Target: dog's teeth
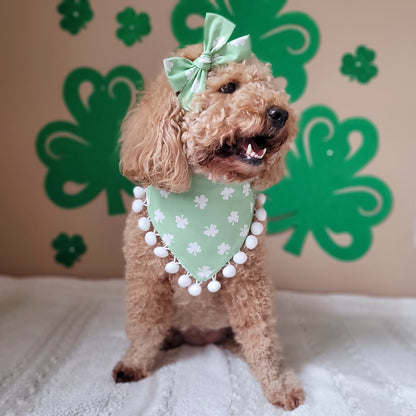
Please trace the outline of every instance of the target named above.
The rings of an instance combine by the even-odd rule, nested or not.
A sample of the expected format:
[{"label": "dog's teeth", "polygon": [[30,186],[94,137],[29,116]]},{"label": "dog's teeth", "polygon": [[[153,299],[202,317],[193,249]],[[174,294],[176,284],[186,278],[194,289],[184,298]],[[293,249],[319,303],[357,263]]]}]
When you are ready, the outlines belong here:
[{"label": "dog's teeth", "polygon": [[253,150],[250,155],[250,156],[255,158],[257,155]]},{"label": "dog's teeth", "polygon": [[261,158],[263,158],[266,153],[267,149],[265,148],[264,147],[262,154],[261,153]]},{"label": "dog's teeth", "polygon": [[252,146],[253,145],[249,144],[247,149],[246,151],[246,155],[251,156],[252,152]]}]

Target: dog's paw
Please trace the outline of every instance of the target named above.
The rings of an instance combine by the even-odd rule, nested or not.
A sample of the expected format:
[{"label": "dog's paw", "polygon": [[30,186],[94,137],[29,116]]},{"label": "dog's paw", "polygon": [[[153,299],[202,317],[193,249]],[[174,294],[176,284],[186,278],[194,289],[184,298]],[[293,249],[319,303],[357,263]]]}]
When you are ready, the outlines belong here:
[{"label": "dog's paw", "polygon": [[121,361],[119,361],[116,365],[113,370],[113,378],[116,383],[121,383],[137,381],[141,380],[147,376],[141,369],[128,366]]},{"label": "dog's paw", "polygon": [[303,390],[298,380],[292,370],[286,370],[280,377],[276,385],[276,389],[269,395],[269,399],[273,405],[280,407],[286,410],[293,410],[303,403],[305,399]]}]

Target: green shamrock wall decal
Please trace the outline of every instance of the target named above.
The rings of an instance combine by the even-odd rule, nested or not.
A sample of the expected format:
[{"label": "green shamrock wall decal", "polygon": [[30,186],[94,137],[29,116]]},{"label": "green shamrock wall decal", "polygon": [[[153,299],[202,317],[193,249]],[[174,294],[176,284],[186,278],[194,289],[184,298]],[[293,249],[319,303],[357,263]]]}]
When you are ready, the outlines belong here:
[{"label": "green shamrock wall decal", "polygon": [[[119,66],[114,68],[105,76],[90,68],[78,68],[70,73],[64,83],[63,95],[66,105],[76,122],[56,121],[47,124],[38,134],[36,145],[38,156],[48,169],[45,180],[46,193],[53,202],[62,208],[75,208],[90,202],[102,191],[106,190],[109,214],[119,214],[125,212],[121,191],[131,194],[133,185],[120,174],[117,144],[121,122],[129,108],[136,101],[136,92],[143,88],[143,78],[137,70],[128,66]],[[89,95],[85,96],[86,88],[90,90]],[[76,183],[76,191],[72,190]],[[80,89],[84,91],[83,97]]]},{"label": "green shamrock wall decal", "polygon": [[81,29],[86,27],[86,23],[92,20],[93,16],[93,12],[91,8],[88,0],[63,0],[57,7],[58,12],[63,16],[62,20],[60,21],[60,25],[62,29],[67,31],[73,35],[76,35]]},{"label": "green shamrock wall decal", "polygon": [[233,34],[233,39],[250,33],[253,51],[260,60],[270,62],[274,77],[284,77],[287,82],[286,90],[291,96],[291,101],[296,101],[304,92],[307,82],[307,76],[304,65],[311,60],[317,51],[320,40],[318,26],[307,14],[300,12],[292,12],[280,13],[282,8],[286,4],[286,0],[259,0],[255,2],[251,0],[218,0],[214,2],[207,0],[180,0],[173,10],[172,17],[172,28],[174,35],[179,42],[181,46],[201,42],[203,37],[203,26],[194,28],[188,26],[188,19],[194,15],[205,17],[206,12],[218,13],[236,24],[236,28]]},{"label": "green shamrock wall decal", "polygon": [[136,14],[135,9],[128,7],[117,14],[116,19],[121,26],[116,32],[117,37],[127,46],[132,46],[134,43],[142,40],[142,37],[148,35],[151,31],[150,18],[147,13],[140,13]]},{"label": "green shamrock wall decal", "polygon": [[349,76],[351,81],[356,80],[362,84],[367,83],[374,77],[378,74],[378,69],[373,63],[376,56],[374,51],[363,46],[358,46],[356,49],[356,55],[348,53],[342,57],[342,65],[340,68],[340,72],[345,75]]},{"label": "green shamrock wall decal", "polygon": [[75,261],[79,260],[79,257],[85,253],[87,249],[86,245],[84,243],[83,238],[79,235],[75,235],[70,237],[65,233],[61,233],[52,241],[52,247],[58,252],[55,256],[56,262],[63,264],[66,268],[72,267]]},{"label": "green shamrock wall decal", "polygon": [[[386,184],[375,176],[359,175],[360,170],[376,155],[378,140],[377,130],[371,122],[363,118],[350,118],[341,122],[330,108],[323,106],[312,106],[302,113],[299,122],[299,131],[294,148],[286,158],[288,173],[280,182],[266,192],[269,198],[265,206],[269,214],[268,231],[272,233],[294,229],[283,249],[299,256],[307,236],[310,231],[316,241],[327,253],[340,260],[356,260],[367,252],[372,242],[372,227],[384,220],[390,212],[392,204],[392,196]],[[352,141],[351,133],[358,134],[361,140],[357,148]],[[348,237],[348,242],[339,242],[339,237]]]}]

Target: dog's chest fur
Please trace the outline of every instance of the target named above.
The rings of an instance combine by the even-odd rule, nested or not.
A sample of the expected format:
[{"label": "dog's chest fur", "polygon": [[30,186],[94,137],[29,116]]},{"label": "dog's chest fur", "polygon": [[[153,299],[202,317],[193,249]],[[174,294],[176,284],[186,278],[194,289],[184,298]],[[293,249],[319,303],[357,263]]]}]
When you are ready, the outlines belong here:
[{"label": "dog's chest fur", "polygon": [[200,296],[196,297],[190,296],[187,290],[178,287],[176,283],[172,282],[172,286],[174,290],[174,296],[175,312],[173,320],[173,326],[179,330],[184,331],[192,327],[197,327],[203,329],[217,329],[224,328],[229,326],[228,315],[222,302],[219,293],[211,293],[207,290],[203,290]]}]

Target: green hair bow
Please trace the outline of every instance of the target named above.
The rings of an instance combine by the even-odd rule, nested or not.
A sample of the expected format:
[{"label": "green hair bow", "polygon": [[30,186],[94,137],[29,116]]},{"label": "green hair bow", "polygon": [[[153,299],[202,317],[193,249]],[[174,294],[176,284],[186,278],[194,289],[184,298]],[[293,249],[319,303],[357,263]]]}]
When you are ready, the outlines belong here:
[{"label": "green hair bow", "polygon": [[192,98],[195,93],[205,90],[208,72],[213,66],[227,63],[231,61],[240,62],[251,56],[251,48],[249,35],[241,37],[227,43],[235,27],[233,23],[219,15],[211,13],[207,13],[205,19],[203,53],[193,62],[187,59],[179,57],[168,58],[163,61],[166,73],[170,84],[175,92],[180,92],[178,97],[181,107],[189,111]]}]

